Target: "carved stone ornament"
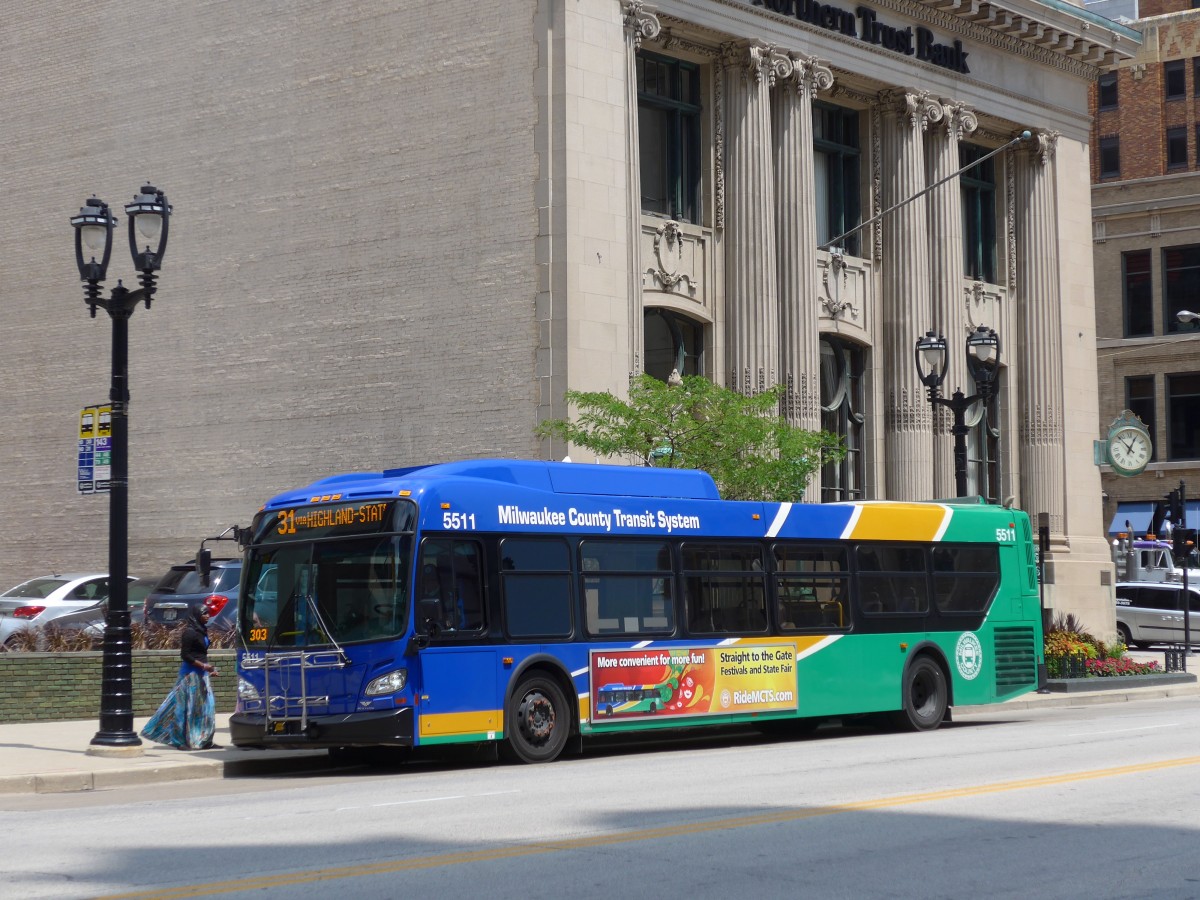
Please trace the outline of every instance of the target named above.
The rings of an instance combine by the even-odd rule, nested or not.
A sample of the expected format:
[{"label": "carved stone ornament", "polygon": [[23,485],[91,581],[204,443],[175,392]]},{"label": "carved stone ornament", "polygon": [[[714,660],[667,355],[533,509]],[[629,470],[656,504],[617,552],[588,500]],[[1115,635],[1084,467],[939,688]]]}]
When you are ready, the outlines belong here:
[{"label": "carved stone ornament", "polygon": [[623,15],[623,23],[628,32],[632,37],[634,48],[639,49],[644,39],[653,39],[657,37],[661,29],[660,23],[654,12],[654,8],[646,5],[639,0],[622,0]]},{"label": "carved stone ornament", "polygon": [[840,299],[848,281],[847,266],[841,248],[830,248],[828,263],[822,273],[822,285],[825,293],[819,300],[832,318],[837,318],[847,309],[855,319],[859,318],[859,310],[848,301]]},{"label": "carved stone ornament", "polygon": [[674,291],[678,285],[692,297],[697,291],[688,274],[681,272],[683,257],[683,236],[680,224],[674,221],[668,221],[656,230],[654,241],[654,249],[656,265],[647,269],[646,274],[654,278],[661,286],[663,290]]},{"label": "carved stone ornament", "polygon": [[953,141],[958,141],[971,134],[977,130],[979,123],[975,113],[966,103],[944,100],[941,103],[943,113],[941,118],[944,123],[948,137]]}]

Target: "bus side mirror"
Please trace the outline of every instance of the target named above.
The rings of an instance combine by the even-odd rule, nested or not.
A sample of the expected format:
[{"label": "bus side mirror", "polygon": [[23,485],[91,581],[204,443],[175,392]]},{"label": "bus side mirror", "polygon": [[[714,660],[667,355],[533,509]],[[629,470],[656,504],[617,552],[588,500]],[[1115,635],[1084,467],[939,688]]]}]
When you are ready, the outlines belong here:
[{"label": "bus side mirror", "polygon": [[208,587],[210,583],[211,565],[212,558],[211,551],[205,548],[202,548],[197,552],[196,563],[197,572],[199,573],[202,585]]},{"label": "bus side mirror", "polygon": [[441,630],[442,612],[440,598],[423,598],[417,601],[417,613],[418,621],[423,624],[427,633],[431,636],[437,636]]}]

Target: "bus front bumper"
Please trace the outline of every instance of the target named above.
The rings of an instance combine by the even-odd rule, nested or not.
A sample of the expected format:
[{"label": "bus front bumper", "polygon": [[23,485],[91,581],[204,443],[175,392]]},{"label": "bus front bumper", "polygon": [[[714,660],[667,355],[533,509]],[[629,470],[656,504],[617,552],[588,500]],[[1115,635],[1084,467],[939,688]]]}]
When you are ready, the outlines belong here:
[{"label": "bus front bumper", "polygon": [[413,711],[410,706],[395,709],[331,715],[308,716],[304,722],[297,718],[267,720],[263,714],[239,712],[231,716],[229,725],[232,743],[237,747],[314,749],[359,746],[412,747],[414,742]]}]

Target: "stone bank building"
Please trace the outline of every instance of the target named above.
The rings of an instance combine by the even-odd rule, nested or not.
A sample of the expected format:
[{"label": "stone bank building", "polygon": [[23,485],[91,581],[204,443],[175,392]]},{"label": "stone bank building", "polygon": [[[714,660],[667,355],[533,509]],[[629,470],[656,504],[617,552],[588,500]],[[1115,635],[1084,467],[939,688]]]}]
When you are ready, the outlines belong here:
[{"label": "stone bank building", "polygon": [[[566,415],[565,389],[623,391],[637,372],[699,374],[747,393],[787,384],[786,415],[797,424],[841,433],[851,452],[811,486],[807,500],[952,497],[955,486],[948,419],[933,415],[914,365],[914,342],[930,329],[947,336],[951,361],[945,389],[971,391],[963,343],[979,324],[996,329],[1002,345],[999,398],[968,413],[970,491],[1050,518],[1047,602],[1111,631],[1112,595],[1093,440],[1099,436],[1089,179],[1088,85],[1137,50],[1140,34],[1069,3],[1028,0],[675,0],[291,3],[254,10],[218,0],[143,15],[143,4],[125,1],[99,11],[23,2],[9,18],[1,150],[10,225],[2,275],[5,418],[0,454],[10,526],[0,536],[0,579],[105,565],[107,504],[75,493],[73,442],[79,408],[107,396],[108,324],[85,316],[66,220],[93,191],[118,208],[145,178],[163,189],[176,208],[155,306],[131,320],[131,571],[152,575],[193,553],[199,539],[250,517],[268,495],[330,473],[471,456],[561,457],[568,449],[534,439],[537,421]],[[118,241],[109,277],[134,275]]]}]

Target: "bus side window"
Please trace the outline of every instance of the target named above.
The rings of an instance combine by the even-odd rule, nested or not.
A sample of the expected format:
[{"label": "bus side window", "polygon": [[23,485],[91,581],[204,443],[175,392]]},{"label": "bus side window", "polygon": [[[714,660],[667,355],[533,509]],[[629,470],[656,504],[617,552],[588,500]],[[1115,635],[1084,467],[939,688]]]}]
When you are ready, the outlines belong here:
[{"label": "bus side window", "polygon": [[418,585],[418,627],[426,631],[431,623],[440,632],[479,631],[485,626],[480,571],[480,548],[476,542],[450,539],[427,539],[422,546],[422,560]]}]

